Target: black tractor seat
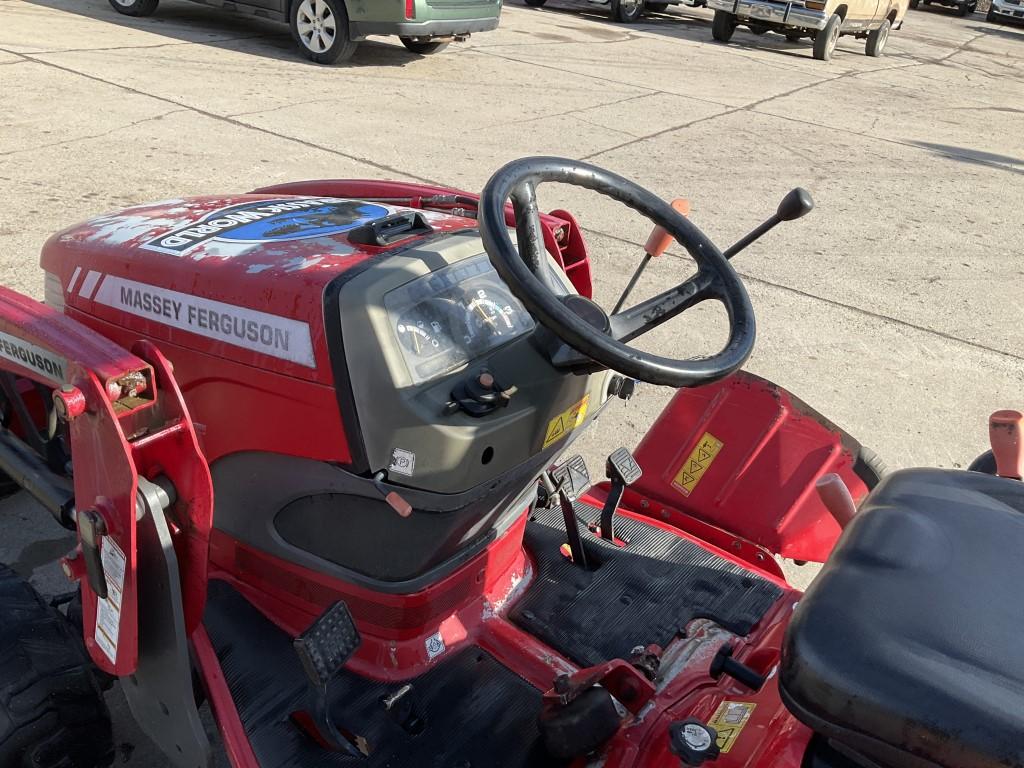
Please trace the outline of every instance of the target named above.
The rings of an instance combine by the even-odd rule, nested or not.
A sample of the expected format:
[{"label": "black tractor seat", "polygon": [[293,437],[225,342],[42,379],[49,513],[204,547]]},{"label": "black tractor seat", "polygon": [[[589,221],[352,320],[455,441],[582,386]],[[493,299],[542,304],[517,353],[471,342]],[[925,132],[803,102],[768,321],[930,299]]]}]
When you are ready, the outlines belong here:
[{"label": "black tractor seat", "polygon": [[1024,766],[1024,483],[968,471],[917,469],[893,473],[875,489],[840,539],[827,564],[799,604],[785,641],[780,679],[782,697],[795,716],[865,766],[971,768],[1010,768]]}]

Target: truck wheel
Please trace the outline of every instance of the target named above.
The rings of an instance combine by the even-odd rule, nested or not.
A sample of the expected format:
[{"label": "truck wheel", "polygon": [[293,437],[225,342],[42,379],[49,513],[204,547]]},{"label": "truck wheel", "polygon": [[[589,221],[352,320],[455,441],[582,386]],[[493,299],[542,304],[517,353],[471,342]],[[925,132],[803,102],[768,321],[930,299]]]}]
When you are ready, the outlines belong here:
[{"label": "truck wheel", "polygon": [[0,565],[0,766],[41,768],[95,768],[109,765],[114,757],[110,716],[91,669],[91,664],[79,637],[73,631],[69,622],[55,609],[47,605],[32,587],[7,566]]},{"label": "truck wheel", "polygon": [[646,9],[652,12],[656,13],[660,13],[666,11],[668,7],[669,3],[665,2],[649,2],[645,4]]},{"label": "truck wheel", "polygon": [[442,51],[448,47],[449,41],[445,40],[437,41],[418,41],[413,38],[407,37],[401,37],[400,39],[403,45],[411,52],[421,55],[428,55],[438,53]]},{"label": "truck wheel", "polygon": [[643,0],[611,0],[611,13],[614,20],[623,23],[632,23],[638,20],[642,16],[644,8],[644,4]]},{"label": "truck wheel", "polygon": [[869,33],[866,41],[865,50],[866,55],[870,57],[878,57],[882,55],[887,41],[891,25],[887,18],[878,28],[873,30]]},{"label": "truck wheel", "polygon": [[921,0],[910,0],[909,4],[909,8],[913,9],[917,9],[919,6],[919,1]]},{"label": "truck wheel", "polygon": [[990,7],[986,15],[986,21],[990,23],[998,23],[997,17],[992,8]]},{"label": "truck wheel", "polygon": [[829,19],[824,28],[818,31],[814,39],[813,50],[813,55],[815,59],[829,61],[831,58],[839,38],[842,19],[838,14],[833,14]]},{"label": "truck wheel", "polygon": [[964,3],[966,4],[959,5],[957,9],[958,15],[962,17],[967,17],[973,13],[974,9],[970,3]]},{"label": "truck wheel", "polygon": [[154,13],[157,8],[159,0],[109,0],[111,6],[120,13],[128,16],[139,17],[148,16]]},{"label": "truck wheel", "polygon": [[359,44],[351,40],[349,33],[349,21],[346,9],[342,0],[295,0],[291,7],[291,30],[294,38],[308,58],[317,63],[324,64],[331,64],[350,58]]},{"label": "truck wheel", "polygon": [[730,40],[736,28],[737,24],[734,16],[727,12],[719,10],[715,10],[712,25],[712,35],[714,40],[725,43]]}]

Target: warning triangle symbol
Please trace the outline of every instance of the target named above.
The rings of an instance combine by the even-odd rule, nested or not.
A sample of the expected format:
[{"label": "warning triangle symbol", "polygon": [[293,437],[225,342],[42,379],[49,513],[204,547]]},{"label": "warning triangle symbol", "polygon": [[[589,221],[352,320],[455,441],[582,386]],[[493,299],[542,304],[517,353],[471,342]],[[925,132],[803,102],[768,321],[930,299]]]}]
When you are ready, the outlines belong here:
[{"label": "warning triangle symbol", "polygon": [[685,486],[696,482],[696,478],[690,474],[685,472],[682,475],[682,484]]},{"label": "warning triangle symbol", "polygon": [[698,450],[698,459],[702,462],[707,460],[711,458],[711,453],[702,446]]},{"label": "warning triangle symbol", "polygon": [[703,468],[702,465],[695,460],[691,459],[689,468],[690,472],[698,472]]},{"label": "warning triangle symbol", "polygon": [[565,427],[563,423],[563,420],[560,416],[557,421],[550,427],[548,434],[545,441],[549,442],[556,439],[565,432]]}]

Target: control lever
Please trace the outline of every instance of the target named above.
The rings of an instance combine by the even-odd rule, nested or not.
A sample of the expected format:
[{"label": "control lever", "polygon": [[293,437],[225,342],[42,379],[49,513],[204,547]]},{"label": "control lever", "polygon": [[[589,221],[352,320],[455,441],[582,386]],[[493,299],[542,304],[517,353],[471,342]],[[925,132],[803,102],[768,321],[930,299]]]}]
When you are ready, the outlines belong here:
[{"label": "control lever", "polygon": [[628,449],[622,447],[608,456],[606,463],[606,475],[610,482],[610,488],[601,513],[600,529],[601,537],[610,542],[615,542],[614,527],[614,515],[620,504],[626,487],[632,484],[642,476],[641,469]]},{"label": "control lever", "polygon": [[1014,410],[1001,410],[993,413],[989,420],[989,438],[996,465],[996,474],[1001,477],[1021,480],[1024,475],[1024,414]]},{"label": "control lever", "polygon": [[572,563],[585,570],[589,570],[586,556],[579,528],[579,522],[575,512],[574,502],[590,485],[589,472],[581,455],[575,455],[559,466],[550,471],[560,502]]},{"label": "control lever", "polygon": [[722,254],[729,260],[783,221],[791,221],[802,217],[814,209],[814,202],[810,193],[805,188],[797,187],[790,191],[778,205],[776,213],[727,249]]},{"label": "control lever", "polygon": [[413,510],[411,504],[395,491],[389,491],[387,487],[383,484],[387,477],[386,472],[382,470],[373,475],[372,480],[374,486],[384,499],[387,504],[402,517],[406,518],[411,515]]},{"label": "control lever", "polygon": [[[651,259],[662,255],[672,243],[674,237],[659,225],[655,225],[644,247],[645,255],[624,289],[611,314],[618,313],[639,279]],[[688,200],[681,198],[673,199],[671,204],[674,209],[685,216],[689,215],[690,209]]]},{"label": "control lever", "polygon": [[828,473],[819,478],[815,483],[815,487],[820,499],[841,528],[845,528],[857,513],[856,505],[846,485],[840,476],[835,473]]}]

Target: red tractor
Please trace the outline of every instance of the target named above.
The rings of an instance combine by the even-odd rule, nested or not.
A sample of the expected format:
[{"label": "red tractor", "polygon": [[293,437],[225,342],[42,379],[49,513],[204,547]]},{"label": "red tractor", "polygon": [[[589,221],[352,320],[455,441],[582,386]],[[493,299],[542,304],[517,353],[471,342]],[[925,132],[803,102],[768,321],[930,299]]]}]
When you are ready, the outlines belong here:
[{"label": "red tractor", "polygon": [[[43,250],[45,305],[0,288],[0,468],[79,537],[62,566],[81,590],[64,613],[48,605],[7,568],[0,573],[0,766],[90,768],[110,763],[112,727],[99,689],[117,677],[137,722],[176,767],[205,768],[214,758],[198,709],[208,701],[229,761],[237,768],[331,767],[716,766],[723,768],[1005,768],[1024,766],[1024,610],[1021,603],[1024,499],[1020,413],[1000,412],[991,420],[992,450],[971,471],[905,470],[881,478],[878,462],[851,437],[782,388],[739,370],[753,349],[756,317],[729,258],[773,226],[811,210],[808,193],[795,189],[767,222],[724,253],[679,210],[627,180],[592,165],[554,158],[528,158],[500,168],[478,197],[447,188],[371,181],[303,181],[239,195],[169,200],[97,218],[53,236]],[[656,224],[640,269],[674,240],[696,260],[696,274],[654,297],[608,313],[591,300],[591,270],[581,229],[567,211],[539,214],[536,187],[552,182],[583,186],[627,205]],[[554,463],[602,410],[632,395],[637,381],[680,389],[636,449],[612,452],[596,485],[579,455]],[[643,352],[632,341],[708,299],[722,303],[729,320],[729,341],[712,357]],[[827,562],[806,595],[789,586],[775,556]]]}]

